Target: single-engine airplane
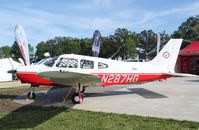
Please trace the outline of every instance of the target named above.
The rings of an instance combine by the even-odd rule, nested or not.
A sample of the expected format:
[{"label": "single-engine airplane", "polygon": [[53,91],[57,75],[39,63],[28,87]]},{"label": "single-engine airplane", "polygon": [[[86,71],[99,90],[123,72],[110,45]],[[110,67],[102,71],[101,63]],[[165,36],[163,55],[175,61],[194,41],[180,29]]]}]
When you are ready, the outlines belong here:
[{"label": "single-engine airplane", "polygon": [[162,80],[169,78],[173,76],[192,76],[194,75],[187,74],[175,73],[175,66],[180,48],[182,43],[183,39],[170,39],[168,42],[156,56],[154,59],[148,62],[134,62],[116,61],[116,60],[100,58],[98,57],[100,48],[100,39],[101,33],[97,30],[95,31],[93,37],[93,43],[92,48],[93,56],[87,56],[71,54],[67,54],[61,55],[57,57],[52,58],[48,57],[33,65],[30,65],[28,46],[26,37],[24,29],[21,25],[17,25],[15,29],[15,38],[18,44],[24,60],[24,66],[17,68],[16,72],[17,76],[21,81],[23,83],[29,83],[32,89],[27,95],[28,99],[35,99],[36,95],[34,92],[34,88],[43,85],[55,86],[68,87],[76,87],[76,93],[74,93],[71,99],[73,103],[77,104],[83,102],[84,94],[86,87],[103,86],[103,87],[115,85],[127,84],[131,84],[139,82],[147,81]]},{"label": "single-engine airplane", "polygon": [[19,67],[17,70],[17,76],[21,81],[23,83],[27,83],[31,84],[32,89],[27,96],[29,99],[33,99],[37,96],[34,92],[34,87],[37,87],[41,85],[58,86],[69,86],[76,87],[76,93],[74,93],[71,100],[75,104],[83,102],[84,93],[87,86],[91,87],[96,86],[102,86],[104,87],[114,85],[129,84],[146,81],[160,80],[172,77],[177,75],[181,76],[185,74],[175,73],[174,69],[180,48],[181,47],[182,39],[170,39],[168,42],[158,54],[154,59],[148,62],[127,62],[88,56],[79,55],[71,54],[64,54],[46,61],[42,64],[36,65],[30,65]]}]

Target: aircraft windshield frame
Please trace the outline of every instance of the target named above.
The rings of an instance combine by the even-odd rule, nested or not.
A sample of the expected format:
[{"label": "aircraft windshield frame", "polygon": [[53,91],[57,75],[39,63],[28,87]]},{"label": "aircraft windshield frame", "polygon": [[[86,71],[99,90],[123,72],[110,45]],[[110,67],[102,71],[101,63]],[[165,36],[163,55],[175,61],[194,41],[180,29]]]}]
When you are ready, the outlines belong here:
[{"label": "aircraft windshield frame", "polygon": [[58,58],[59,57],[56,57],[52,58],[48,60],[46,60],[43,64],[49,67],[53,67],[53,66]]}]

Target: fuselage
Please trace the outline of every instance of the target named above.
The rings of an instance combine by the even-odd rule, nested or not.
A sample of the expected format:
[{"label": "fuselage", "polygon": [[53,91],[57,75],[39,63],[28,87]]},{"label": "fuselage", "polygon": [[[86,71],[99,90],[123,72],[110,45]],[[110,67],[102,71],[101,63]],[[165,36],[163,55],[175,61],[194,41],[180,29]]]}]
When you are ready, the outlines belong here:
[{"label": "fuselage", "polygon": [[[80,82],[84,84],[91,84],[90,81],[95,82],[94,84],[103,86],[107,86],[123,84],[129,84],[139,82],[156,80],[163,79],[171,77],[171,76],[163,73],[161,67],[154,66],[147,62],[127,62],[101,58],[95,57],[86,56],[71,54],[64,54],[66,55],[61,55],[57,58],[53,58],[46,62],[38,65],[24,66],[17,69],[17,76],[21,81],[23,83],[28,83],[35,86],[44,85],[50,85],[63,86],[68,85],[72,86],[76,83]],[[88,78],[83,80],[79,81],[78,74],[92,75],[98,78],[98,80],[92,80]],[[44,71],[45,75],[40,74]],[[64,74],[68,72],[70,75]]]}]

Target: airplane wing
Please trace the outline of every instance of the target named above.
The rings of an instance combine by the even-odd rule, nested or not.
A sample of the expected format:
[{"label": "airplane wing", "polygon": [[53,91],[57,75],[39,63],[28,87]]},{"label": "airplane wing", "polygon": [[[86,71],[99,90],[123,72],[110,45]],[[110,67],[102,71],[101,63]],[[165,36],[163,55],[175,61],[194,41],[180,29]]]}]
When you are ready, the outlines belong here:
[{"label": "airplane wing", "polygon": [[70,71],[65,71],[62,70],[58,71],[45,71],[38,73],[37,74],[37,75],[53,82],[59,84],[67,85],[71,86],[75,86],[78,84],[76,83],[81,83],[85,86],[98,86],[101,82],[100,80],[96,75],[92,74],[82,73]]}]

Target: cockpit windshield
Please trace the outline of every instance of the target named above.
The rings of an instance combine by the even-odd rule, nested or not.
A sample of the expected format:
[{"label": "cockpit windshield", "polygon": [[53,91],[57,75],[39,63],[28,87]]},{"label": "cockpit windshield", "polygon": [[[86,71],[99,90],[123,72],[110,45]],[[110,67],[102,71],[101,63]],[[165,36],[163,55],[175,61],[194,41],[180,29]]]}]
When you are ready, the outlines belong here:
[{"label": "cockpit windshield", "polygon": [[42,64],[51,59],[52,58],[45,58],[37,62],[33,63],[33,65],[38,65]]},{"label": "cockpit windshield", "polygon": [[45,61],[43,64],[49,67],[52,67],[57,59],[59,58],[57,57],[53,57],[55,58],[50,58],[50,59]]}]

